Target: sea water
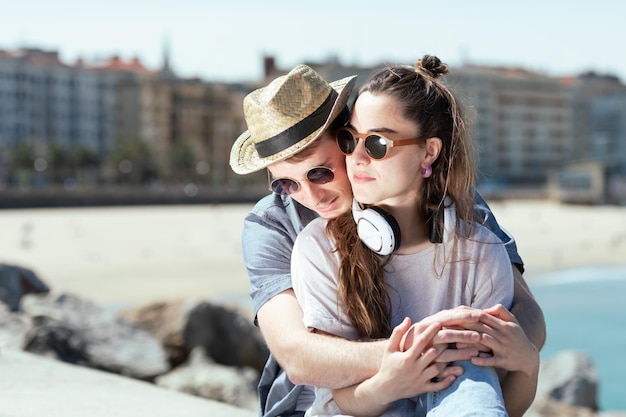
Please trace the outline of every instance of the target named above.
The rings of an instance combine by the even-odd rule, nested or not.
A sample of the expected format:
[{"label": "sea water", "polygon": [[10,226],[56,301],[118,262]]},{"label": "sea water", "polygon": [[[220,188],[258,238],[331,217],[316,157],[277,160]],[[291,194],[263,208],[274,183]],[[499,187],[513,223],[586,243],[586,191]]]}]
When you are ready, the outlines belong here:
[{"label": "sea water", "polygon": [[563,350],[574,350],[586,353],[590,358],[598,373],[598,402],[601,410],[626,410],[626,266],[616,267],[610,266],[564,270],[545,274],[529,280],[529,284],[545,315],[547,330],[547,340],[540,357],[544,360]]}]

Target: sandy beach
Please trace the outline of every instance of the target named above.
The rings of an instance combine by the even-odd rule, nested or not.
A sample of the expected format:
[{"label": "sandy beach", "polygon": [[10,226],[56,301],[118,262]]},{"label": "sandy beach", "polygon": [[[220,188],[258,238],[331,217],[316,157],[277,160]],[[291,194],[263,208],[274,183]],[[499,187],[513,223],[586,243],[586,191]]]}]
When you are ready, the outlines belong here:
[{"label": "sandy beach", "polygon": [[[214,299],[232,296],[246,298],[248,283],[242,259],[240,242],[243,220],[252,204],[230,205],[40,209],[0,210],[0,262],[19,265],[34,270],[53,290],[74,293],[98,302],[128,305],[165,299],[188,298]],[[598,206],[571,206],[548,201],[517,200],[490,203],[499,222],[514,235],[527,267],[526,279],[539,279],[543,272],[558,269],[602,265],[626,265],[626,207]]]}]

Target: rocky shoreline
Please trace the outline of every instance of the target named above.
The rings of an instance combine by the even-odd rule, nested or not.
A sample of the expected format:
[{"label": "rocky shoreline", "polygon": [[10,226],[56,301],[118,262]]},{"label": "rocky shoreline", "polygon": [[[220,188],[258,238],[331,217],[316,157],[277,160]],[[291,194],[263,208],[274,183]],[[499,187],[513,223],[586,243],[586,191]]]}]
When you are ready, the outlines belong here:
[{"label": "rocky shoreline", "polygon": [[51,291],[32,271],[16,266],[0,264],[0,348],[2,352],[21,351],[90,369],[116,374],[153,384],[157,386],[229,404],[236,407],[253,411],[258,409],[256,389],[260,373],[269,353],[258,330],[247,318],[250,314],[237,307],[205,302],[180,301],[162,302],[125,310],[112,309],[71,294]]}]

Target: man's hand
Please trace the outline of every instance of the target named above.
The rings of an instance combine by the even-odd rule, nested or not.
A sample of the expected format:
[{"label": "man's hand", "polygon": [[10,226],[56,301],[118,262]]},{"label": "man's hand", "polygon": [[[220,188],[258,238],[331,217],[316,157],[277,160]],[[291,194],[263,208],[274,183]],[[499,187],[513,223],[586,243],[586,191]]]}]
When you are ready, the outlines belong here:
[{"label": "man's hand", "polygon": [[[481,316],[480,322],[467,327],[481,333],[480,344],[487,348],[491,353],[490,355],[481,354],[471,361],[475,364],[481,366],[490,366],[504,369],[508,371],[521,371],[529,375],[536,373],[539,365],[539,351],[526,336],[515,316],[504,307],[499,304],[483,311],[487,313]],[[470,346],[462,343],[458,347],[465,348]]]}]

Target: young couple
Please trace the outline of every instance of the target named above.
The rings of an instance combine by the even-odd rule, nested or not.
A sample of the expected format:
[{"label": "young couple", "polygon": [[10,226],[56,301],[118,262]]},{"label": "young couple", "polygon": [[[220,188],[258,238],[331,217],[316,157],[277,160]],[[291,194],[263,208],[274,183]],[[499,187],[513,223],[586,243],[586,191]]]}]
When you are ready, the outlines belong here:
[{"label": "young couple", "polygon": [[[379,415],[384,413],[417,416],[440,411],[444,415],[477,412],[481,415],[505,415],[503,400],[509,415],[522,415],[533,400],[539,363],[538,348],[542,347],[546,332],[542,314],[521,276],[522,264],[513,239],[501,230],[482,198],[474,192],[471,144],[462,112],[452,93],[437,78],[448,70],[437,58],[426,56],[413,67],[389,67],[371,77],[361,89],[351,115],[346,106],[354,84],[354,76],[329,84],[307,66],[300,66],[246,97],[244,107],[248,130],[239,137],[230,152],[233,171],[243,174],[267,168],[273,194],[261,200],[246,218],[242,242],[245,263],[249,273],[256,320],[272,353],[260,383],[261,415]],[[384,207],[383,219],[392,219],[390,227],[378,218]]]}]

